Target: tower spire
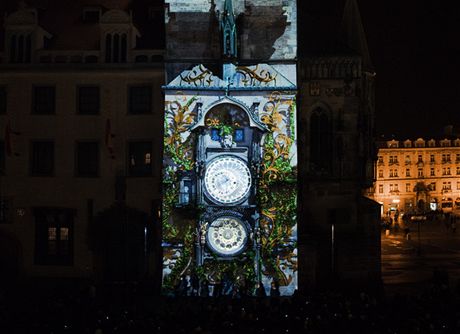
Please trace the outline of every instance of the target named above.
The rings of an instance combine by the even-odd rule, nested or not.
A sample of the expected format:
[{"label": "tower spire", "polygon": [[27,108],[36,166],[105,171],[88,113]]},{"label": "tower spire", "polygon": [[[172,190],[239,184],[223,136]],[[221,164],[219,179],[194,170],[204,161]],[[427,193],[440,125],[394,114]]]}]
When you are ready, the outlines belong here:
[{"label": "tower spire", "polygon": [[224,10],[222,15],[220,24],[221,24],[223,47],[223,56],[226,58],[237,58],[237,36],[235,16],[234,16],[232,0],[225,0],[224,6]]}]

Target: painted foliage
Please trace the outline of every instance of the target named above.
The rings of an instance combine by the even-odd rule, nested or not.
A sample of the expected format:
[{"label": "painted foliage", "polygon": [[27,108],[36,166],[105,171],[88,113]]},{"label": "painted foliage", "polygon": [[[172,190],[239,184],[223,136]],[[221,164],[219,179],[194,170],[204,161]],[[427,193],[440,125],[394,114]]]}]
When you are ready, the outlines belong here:
[{"label": "painted foliage", "polygon": [[[231,85],[235,88],[233,92],[228,91],[228,82],[222,82],[202,66],[181,75],[166,88],[164,153],[163,228],[163,247],[164,255],[163,286],[165,291],[177,291],[182,275],[196,275],[201,282],[216,283],[226,277],[235,285],[243,286],[251,294],[260,281],[268,288],[272,281],[279,282],[281,294],[292,294],[297,285],[297,253],[296,236],[297,184],[296,109],[295,90],[274,90],[278,85],[274,82],[277,73],[258,67],[240,69],[235,68]],[[211,254],[203,263],[197,263],[197,245],[205,234],[199,231],[210,227],[199,224],[208,209],[205,205],[188,200],[195,196],[196,190],[184,192],[183,175],[192,175],[189,187],[194,187],[203,176],[197,163],[198,134],[191,130],[203,124],[202,134],[210,129],[218,131],[215,135],[224,137],[235,132],[235,128],[247,127],[250,123],[259,126],[261,135],[258,143],[256,162],[248,162],[254,181],[256,212],[253,225],[249,228],[248,245],[240,256],[223,260]],[[243,118],[225,118],[215,106],[225,100],[239,103],[248,114]],[[197,84],[191,80],[194,76],[201,81]],[[188,205],[181,205],[186,195]],[[204,72],[209,80],[202,80]],[[257,85],[257,90],[247,89]],[[215,90],[222,84],[222,91]],[[181,86],[188,89],[177,91]],[[208,90],[211,84],[213,91]]]}]

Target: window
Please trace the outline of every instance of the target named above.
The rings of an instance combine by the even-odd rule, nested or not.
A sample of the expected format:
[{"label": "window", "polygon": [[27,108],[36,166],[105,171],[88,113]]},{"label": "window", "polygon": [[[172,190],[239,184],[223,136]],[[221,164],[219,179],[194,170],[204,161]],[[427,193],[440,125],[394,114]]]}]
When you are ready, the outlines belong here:
[{"label": "window", "polygon": [[127,34],[123,33],[123,34],[114,33],[116,34],[107,34],[105,42],[105,55],[107,63],[126,63],[127,59]]},{"label": "window", "polygon": [[394,177],[398,177],[398,171],[396,168],[394,171]]},{"label": "window", "polygon": [[456,162],[460,162],[460,154],[456,154]]},{"label": "window", "polygon": [[101,13],[101,9],[99,7],[95,7],[87,6],[89,7],[84,7],[83,10],[82,16],[83,22],[90,23],[95,23],[99,22],[100,17]]},{"label": "window", "polygon": [[460,190],[460,181],[457,181],[457,190]]},{"label": "window", "polygon": [[10,37],[9,44],[9,63],[31,63],[31,52],[32,54],[31,45],[32,45],[31,40],[31,33],[20,33],[18,34],[14,34]]},{"label": "window", "polygon": [[418,163],[419,163],[423,162],[422,155],[418,155]]},{"label": "window", "polygon": [[54,172],[54,142],[50,141],[36,141],[31,143],[31,174],[34,176],[52,176]]},{"label": "window", "polygon": [[407,183],[405,187],[405,191],[408,192],[412,191],[410,189],[410,183]]},{"label": "window", "polygon": [[446,154],[442,154],[442,163],[446,163],[447,159],[446,161]]},{"label": "window", "polygon": [[451,175],[451,169],[452,168],[448,167],[447,166],[446,175]]},{"label": "window", "polygon": [[100,91],[99,87],[91,86],[83,86],[77,88],[77,112],[80,114],[93,115],[99,113],[100,105]]},{"label": "window", "polygon": [[55,87],[49,86],[42,86],[40,87],[34,87],[33,92],[33,108],[32,112],[35,114],[55,114]]},{"label": "window", "polygon": [[390,169],[389,174],[390,179],[392,177],[394,177],[394,173],[393,169]]},{"label": "window", "polygon": [[378,162],[379,164],[383,164],[384,163],[383,156],[378,156]]},{"label": "window", "polygon": [[435,169],[434,168],[430,168],[430,176],[435,176]]},{"label": "window", "polygon": [[41,265],[73,265],[73,223],[74,211],[70,209],[52,208],[34,208],[34,214],[36,227],[35,248],[35,263]]},{"label": "window", "polygon": [[398,162],[397,156],[390,156],[389,159],[389,164],[397,164]]},{"label": "window", "polygon": [[406,164],[410,164],[411,162],[410,156],[408,155],[406,155],[405,162]]},{"label": "window", "polygon": [[99,148],[97,142],[78,142],[76,145],[76,175],[83,177],[97,177],[99,172]]},{"label": "window", "polygon": [[406,177],[410,177],[410,169],[406,169],[406,174],[405,172]]},{"label": "window", "polygon": [[451,189],[451,182],[443,182],[443,187],[442,189],[446,191],[450,191]]},{"label": "window", "polygon": [[390,186],[390,192],[393,192],[394,190],[394,185],[392,184],[388,185]]},{"label": "window", "polygon": [[383,178],[384,176],[384,174],[383,170],[379,170],[378,176],[380,177],[378,178]]},{"label": "window", "polygon": [[379,186],[379,193],[383,193],[383,186],[381,183]]},{"label": "window", "polygon": [[394,184],[394,190],[395,192],[399,192],[398,185],[399,184]]},{"label": "window", "polygon": [[432,153],[430,156],[430,162],[434,163],[435,161],[435,157]]},{"label": "window", "polygon": [[456,175],[460,175],[460,168],[458,165],[456,168]]},{"label": "window", "polygon": [[430,185],[430,190],[432,191],[436,191],[436,182],[432,182]]},{"label": "window", "polygon": [[423,177],[423,170],[424,169],[420,168],[418,170],[418,177]]},{"label": "window", "polygon": [[450,154],[446,154],[446,160],[447,162],[451,162],[451,155]]},{"label": "window", "polygon": [[152,101],[152,86],[133,86],[129,88],[129,114],[142,114],[151,113]]},{"label": "window", "polygon": [[130,142],[129,145],[129,159],[128,163],[129,167],[129,176],[152,176],[152,142]]},{"label": "window", "polygon": [[5,114],[7,110],[7,94],[6,87],[2,86],[0,86],[0,114]]}]

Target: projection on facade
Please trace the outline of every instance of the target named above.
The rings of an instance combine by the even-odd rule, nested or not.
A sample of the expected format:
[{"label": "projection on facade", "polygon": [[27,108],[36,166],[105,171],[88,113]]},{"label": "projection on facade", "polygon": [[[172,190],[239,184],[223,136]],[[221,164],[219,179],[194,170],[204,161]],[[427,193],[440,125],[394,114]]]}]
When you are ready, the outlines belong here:
[{"label": "projection on facade", "polygon": [[[281,295],[291,295],[297,287],[297,152],[296,129],[296,65],[291,54],[275,51],[266,62],[257,63],[239,59],[246,46],[238,35],[237,16],[247,10],[239,1],[214,1],[215,8],[207,1],[196,1],[194,8],[185,5],[191,1],[170,0],[167,24],[174,24],[171,13],[177,11],[184,15],[193,10],[214,15],[220,28],[222,57],[212,70],[202,63],[190,64],[181,71],[176,71],[184,64],[167,64],[169,77],[165,88],[165,110],[162,230],[163,234],[163,289],[165,293],[175,291],[182,277],[189,276],[212,288],[220,285],[222,294],[230,294],[238,290],[252,294],[262,281],[267,290],[272,282],[279,282]],[[284,34],[295,34],[295,1],[267,1],[280,4],[282,18],[291,20]],[[252,12],[258,8],[259,1],[245,1],[254,4]],[[292,39],[284,37],[292,45]]]}]

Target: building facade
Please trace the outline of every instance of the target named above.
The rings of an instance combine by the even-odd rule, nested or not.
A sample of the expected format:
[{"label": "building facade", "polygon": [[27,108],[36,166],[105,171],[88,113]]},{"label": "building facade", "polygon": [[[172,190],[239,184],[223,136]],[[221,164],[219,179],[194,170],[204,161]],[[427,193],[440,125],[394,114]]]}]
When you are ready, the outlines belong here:
[{"label": "building facade", "polygon": [[429,210],[437,210],[450,211],[460,209],[460,138],[449,137],[440,140],[419,138],[415,140],[409,140],[401,141],[393,140],[380,143],[378,153],[378,159],[375,166],[377,176],[375,186],[372,190],[372,197],[382,205],[381,212],[382,216],[389,215],[395,211],[411,213],[418,212],[425,212]]},{"label": "building facade", "polygon": [[[191,236],[193,260],[203,265],[226,252],[249,259],[250,270],[269,282],[276,272],[286,291],[329,285],[332,279],[355,281],[378,280],[380,272],[379,207],[362,195],[373,180],[374,77],[356,0],[337,0],[333,12],[328,3],[273,0],[223,1],[204,0],[134,1],[77,1],[71,8],[60,0],[2,2],[0,45],[0,126],[3,131],[0,185],[0,261],[9,273],[27,276],[93,278],[112,280],[138,280],[145,276],[161,280],[175,265],[161,260],[165,254],[176,261],[180,256],[181,239],[169,238],[165,223],[190,220],[192,198],[207,220],[195,220]],[[185,150],[171,151],[177,141],[185,141],[189,134],[193,140],[191,163],[173,171],[174,190],[179,192],[179,201],[167,197],[168,168],[189,157]],[[217,235],[246,235],[229,243],[214,238],[207,228],[223,220],[235,227],[227,231],[216,229]],[[243,193],[233,195],[232,184],[222,188],[221,182],[247,177]],[[172,141],[167,141],[173,122],[190,122]],[[270,228],[273,236],[282,236],[274,243],[262,243]],[[222,172],[222,165],[233,166],[233,172]],[[269,186],[261,197],[264,176]],[[219,124],[215,120],[226,114],[231,115]],[[178,110],[194,113],[178,117]],[[283,223],[272,225],[276,216]],[[253,261],[258,255],[267,262]],[[277,171],[268,169],[270,160]],[[267,230],[261,231],[263,218]]]}]

